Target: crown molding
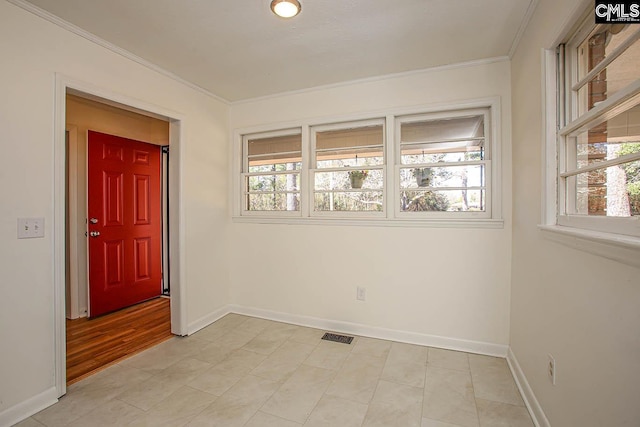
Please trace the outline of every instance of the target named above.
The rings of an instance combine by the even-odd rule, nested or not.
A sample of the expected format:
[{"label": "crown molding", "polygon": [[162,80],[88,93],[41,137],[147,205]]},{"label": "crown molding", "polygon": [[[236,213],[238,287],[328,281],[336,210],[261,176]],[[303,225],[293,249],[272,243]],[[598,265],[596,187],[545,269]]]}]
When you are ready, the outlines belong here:
[{"label": "crown molding", "polygon": [[231,102],[191,82],[186,80],[163,68],[107,41],[91,33],[24,0],[5,0],[8,2],[43,19],[50,22],[93,43],[111,51],[121,56],[186,86],[198,92],[215,99],[229,106]]},{"label": "crown molding", "polygon": [[508,53],[508,58],[512,59],[529,24],[531,20],[537,6],[540,0],[531,0],[527,10],[514,39],[512,43],[511,47]]},{"label": "crown molding", "polygon": [[300,89],[272,94],[253,98],[249,98],[230,102],[231,106],[244,104],[307,93],[312,92],[326,90],[348,86],[405,77],[427,73],[451,70],[462,68],[472,67],[501,62],[511,60],[507,55],[476,60],[444,65],[397,73],[394,73],[352,80]]}]

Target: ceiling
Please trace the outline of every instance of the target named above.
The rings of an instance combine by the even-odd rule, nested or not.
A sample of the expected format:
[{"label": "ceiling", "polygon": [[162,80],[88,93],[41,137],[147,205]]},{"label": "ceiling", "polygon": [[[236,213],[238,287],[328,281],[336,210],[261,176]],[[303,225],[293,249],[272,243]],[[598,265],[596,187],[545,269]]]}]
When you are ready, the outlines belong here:
[{"label": "ceiling", "polygon": [[272,15],[268,0],[26,0],[34,5],[193,84],[229,101],[235,101],[336,83],[451,64],[507,56],[522,26],[526,24],[527,11],[534,0],[301,0],[303,10],[297,17],[287,20]]}]

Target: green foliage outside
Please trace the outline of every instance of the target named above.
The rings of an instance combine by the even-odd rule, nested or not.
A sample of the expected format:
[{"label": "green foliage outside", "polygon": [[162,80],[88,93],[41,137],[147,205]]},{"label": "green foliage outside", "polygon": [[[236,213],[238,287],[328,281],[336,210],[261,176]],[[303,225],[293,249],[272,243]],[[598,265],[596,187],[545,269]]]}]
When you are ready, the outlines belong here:
[{"label": "green foliage outside", "polygon": [[[637,161],[621,165],[626,175],[627,190],[629,197],[630,206],[632,215],[640,215],[640,161]],[[621,145],[621,149],[619,153],[620,156],[638,153],[640,153],[640,143],[625,143]]]}]

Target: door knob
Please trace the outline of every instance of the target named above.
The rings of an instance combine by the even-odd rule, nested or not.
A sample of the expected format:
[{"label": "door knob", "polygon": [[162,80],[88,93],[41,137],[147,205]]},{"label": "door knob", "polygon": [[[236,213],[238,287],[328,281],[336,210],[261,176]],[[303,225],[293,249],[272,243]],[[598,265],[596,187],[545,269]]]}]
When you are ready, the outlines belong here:
[{"label": "door knob", "polygon": [[91,224],[96,224],[98,223],[98,219],[96,218],[90,218],[90,220],[89,220]]},{"label": "door knob", "polygon": [[100,232],[98,231],[92,231],[88,234],[92,237],[96,237],[100,236]]}]

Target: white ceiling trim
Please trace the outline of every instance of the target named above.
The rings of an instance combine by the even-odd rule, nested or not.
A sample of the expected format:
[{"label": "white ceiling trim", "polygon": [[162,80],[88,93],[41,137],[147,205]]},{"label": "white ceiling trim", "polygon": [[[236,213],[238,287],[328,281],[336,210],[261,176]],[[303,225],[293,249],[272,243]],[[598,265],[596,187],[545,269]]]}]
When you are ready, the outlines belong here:
[{"label": "white ceiling trim", "polygon": [[524,17],[513,41],[507,56],[511,59],[515,53],[524,34],[531,20],[535,10],[540,0],[532,0],[529,5]]},{"label": "white ceiling trim", "polygon": [[470,67],[500,62],[509,61],[511,57],[505,56],[497,56],[499,57],[486,58],[470,61],[444,65],[439,66],[383,75],[351,80],[324,85],[289,91],[252,98],[229,102],[231,106],[239,105],[243,104],[289,96],[317,91],[325,90],[358,84],[378,81],[420,74]]},{"label": "white ceiling trim", "polygon": [[163,68],[107,41],[97,36],[34,5],[23,0],[7,0],[8,2],[50,22],[85,39],[111,51],[137,63],[169,78],[185,85],[203,94],[213,98],[227,105],[231,105],[229,101],[191,82],[186,80]]}]

